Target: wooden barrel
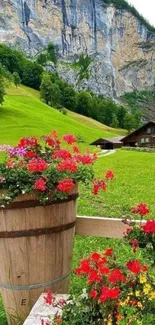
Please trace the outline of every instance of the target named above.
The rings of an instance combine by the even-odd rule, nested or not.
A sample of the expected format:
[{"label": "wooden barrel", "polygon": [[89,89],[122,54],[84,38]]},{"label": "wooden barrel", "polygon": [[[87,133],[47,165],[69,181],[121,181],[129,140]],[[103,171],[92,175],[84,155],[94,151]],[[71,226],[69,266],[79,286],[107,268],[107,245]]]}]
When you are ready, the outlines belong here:
[{"label": "wooden barrel", "polygon": [[11,204],[4,208],[0,208],[0,288],[9,325],[18,324],[18,319],[25,320],[32,307],[42,293],[50,289],[54,292],[61,293],[67,293],[69,286],[69,277],[72,265],[72,259],[73,241],[75,229],[76,215],[76,199],[78,196],[78,188],[76,184],[68,199],[54,201],[45,206],[41,205],[34,195],[25,194],[20,196]]}]

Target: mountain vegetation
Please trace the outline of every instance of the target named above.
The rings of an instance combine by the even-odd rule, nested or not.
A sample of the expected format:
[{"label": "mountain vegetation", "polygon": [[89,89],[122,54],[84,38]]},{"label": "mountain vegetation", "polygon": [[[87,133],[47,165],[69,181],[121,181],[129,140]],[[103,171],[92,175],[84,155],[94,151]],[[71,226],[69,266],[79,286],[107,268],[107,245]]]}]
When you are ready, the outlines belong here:
[{"label": "mountain vegetation", "polygon": [[148,29],[148,31],[155,33],[155,27],[154,27],[139,13],[134,6],[130,5],[127,1],[123,0],[103,0],[104,3],[108,5],[109,4],[114,4],[116,8],[121,9],[127,10],[128,11],[136,17],[141,23],[142,24]]},{"label": "mountain vegetation", "polygon": [[123,105],[127,106],[127,104],[130,108],[131,112],[141,112],[142,119],[148,120],[155,119],[155,91],[151,90],[153,91],[142,90],[144,91],[136,91],[128,93],[125,93],[122,97],[121,95],[120,101],[122,104]]}]

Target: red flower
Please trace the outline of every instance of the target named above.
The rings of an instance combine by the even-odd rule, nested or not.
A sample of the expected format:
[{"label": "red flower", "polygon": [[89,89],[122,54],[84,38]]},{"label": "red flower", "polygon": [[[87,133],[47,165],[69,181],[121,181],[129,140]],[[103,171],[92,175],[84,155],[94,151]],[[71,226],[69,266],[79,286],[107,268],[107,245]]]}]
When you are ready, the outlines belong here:
[{"label": "red flower", "polygon": [[105,251],[104,255],[109,256],[111,256],[113,253],[113,248],[109,248]]},{"label": "red flower", "polygon": [[99,191],[103,190],[104,192],[107,188],[107,186],[104,180],[99,180],[95,179],[94,181],[93,179],[93,187],[92,192],[95,196],[96,195],[100,192]]},{"label": "red flower", "polygon": [[132,247],[133,245],[133,252],[135,253],[137,249],[138,246],[139,248],[139,244],[138,240],[134,239],[129,242],[129,243]]},{"label": "red flower", "polygon": [[99,267],[101,268],[99,269],[101,274],[109,274],[110,270],[108,267],[104,266],[103,267]]},{"label": "red flower", "polygon": [[148,266],[144,265],[144,267],[143,265],[141,269],[144,273],[145,272],[148,270]]},{"label": "red flower", "polygon": [[139,205],[131,209],[131,212],[135,214],[140,214],[142,216],[148,214],[149,214],[150,210],[149,212],[149,209],[145,203],[140,203]]},{"label": "red flower", "polygon": [[83,164],[89,165],[93,164],[94,160],[96,160],[96,158],[94,158],[94,156],[88,154],[80,155],[81,154],[75,156],[76,160],[76,161],[80,163],[81,162]]},{"label": "red flower", "polygon": [[41,179],[37,179],[35,182],[34,187],[35,190],[46,191],[46,181],[40,178]]},{"label": "red flower", "polygon": [[63,140],[69,144],[72,144],[77,141],[76,137],[74,135],[70,134],[67,134],[63,136]]},{"label": "red flower", "polygon": [[111,283],[117,284],[115,283],[120,282],[126,283],[124,282],[126,282],[126,278],[125,277],[122,273],[120,269],[116,269],[112,271],[109,277],[108,281]]},{"label": "red flower", "polygon": [[45,297],[44,298],[46,303],[50,305],[52,305],[53,301],[53,297],[54,298],[50,290],[49,289]]},{"label": "red flower", "polygon": [[73,150],[75,153],[79,153],[80,151],[79,147],[77,146],[73,146]]},{"label": "red flower", "polygon": [[25,155],[26,158],[32,158],[36,157],[36,153],[31,151],[27,151]]},{"label": "red flower", "polygon": [[57,189],[62,192],[70,193],[74,186],[74,184],[73,179],[66,178],[61,180],[60,180],[57,186]]},{"label": "red flower", "polygon": [[58,164],[57,169],[60,171],[69,171],[73,173],[75,173],[77,171],[77,167],[74,161],[70,159],[65,159],[67,160],[64,160]]},{"label": "red flower", "polygon": [[34,147],[38,145],[38,141],[37,138],[33,137],[24,137],[26,138],[21,138],[19,143],[18,146],[19,147]]},{"label": "red flower", "polygon": [[53,148],[58,149],[60,148],[60,144],[61,142],[58,137],[57,131],[53,130],[55,131],[53,131],[46,137],[47,136],[43,137],[42,137],[45,141],[47,145],[48,145]]},{"label": "red flower", "polygon": [[148,220],[145,225],[141,227],[145,233],[149,234],[154,233],[155,233],[155,220]]},{"label": "red flower", "polygon": [[101,255],[99,253],[95,252],[93,253],[92,253],[91,257],[93,261],[97,261],[96,262],[101,258]]},{"label": "red flower", "polygon": [[129,270],[134,273],[136,274],[140,273],[141,269],[141,266],[139,261],[137,260],[131,260],[133,261],[129,261],[127,264],[127,266],[128,270]]},{"label": "red flower", "polygon": [[127,234],[128,234],[134,229],[130,228],[127,228],[126,233]]},{"label": "red flower", "polygon": [[105,178],[111,180],[113,180],[114,176],[114,172],[112,170],[108,170],[105,175]]},{"label": "red flower", "polygon": [[59,149],[59,150],[55,152],[52,156],[53,160],[54,159],[58,158],[65,159],[71,158],[71,153],[67,150],[63,149]]},{"label": "red flower", "polygon": [[97,271],[93,270],[91,271],[90,272],[88,278],[88,283],[90,284],[94,282],[98,282],[102,281],[102,277],[98,275]]},{"label": "red flower", "polygon": [[110,288],[106,286],[104,286],[101,291],[101,295],[99,299],[100,302],[104,302],[109,299],[114,299],[118,298],[120,291],[120,289],[118,288]]},{"label": "red flower", "polygon": [[46,170],[48,166],[47,162],[43,159],[39,158],[33,158],[29,161],[28,166],[29,173],[30,172],[41,172]]},{"label": "red flower", "polygon": [[97,297],[98,293],[96,290],[92,289],[90,293],[90,297],[94,299]]},{"label": "red flower", "polygon": [[75,270],[75,272],[77,275],[88,274],[91,270],[90,263],[90,259],[88,258],[89,259],[85,259],[81,261],[81,263],[80,267]]}]

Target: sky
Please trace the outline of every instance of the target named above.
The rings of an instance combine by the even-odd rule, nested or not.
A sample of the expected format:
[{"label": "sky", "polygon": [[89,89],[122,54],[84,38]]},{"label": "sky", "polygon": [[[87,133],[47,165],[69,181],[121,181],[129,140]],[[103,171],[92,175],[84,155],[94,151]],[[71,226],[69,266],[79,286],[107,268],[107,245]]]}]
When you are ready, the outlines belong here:
[{"label": "sky", "polygon": [[149,21],[149,23],[153,25],[154,27],[155,25],[155,0],[127,0],[130,4],[134,5],[134,6],[138,11],[141,14]]}]

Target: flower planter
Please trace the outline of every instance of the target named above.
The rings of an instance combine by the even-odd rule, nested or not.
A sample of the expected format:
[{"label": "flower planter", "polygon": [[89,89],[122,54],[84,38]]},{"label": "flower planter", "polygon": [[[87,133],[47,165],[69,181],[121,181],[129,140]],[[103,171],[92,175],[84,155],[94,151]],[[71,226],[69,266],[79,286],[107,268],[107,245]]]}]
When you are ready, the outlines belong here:
[{"label": "flower planter", "polygon": [[0,270],[0,284],[3,301],[8,320],[9,325],[17,324],[19,319],[25,320],[32,307],[42,293],[49,289],[53,292],[67,293],[69,286],[69,274],[71,270],[72,260],[73,236],[74,238],[76,215],[76,199],[78,196],[78,186],[75,185],[67,200],[56,200],[44,206],[36,199],[35,195],[25,194],[19,197],[5,208],[0,208]]}]

